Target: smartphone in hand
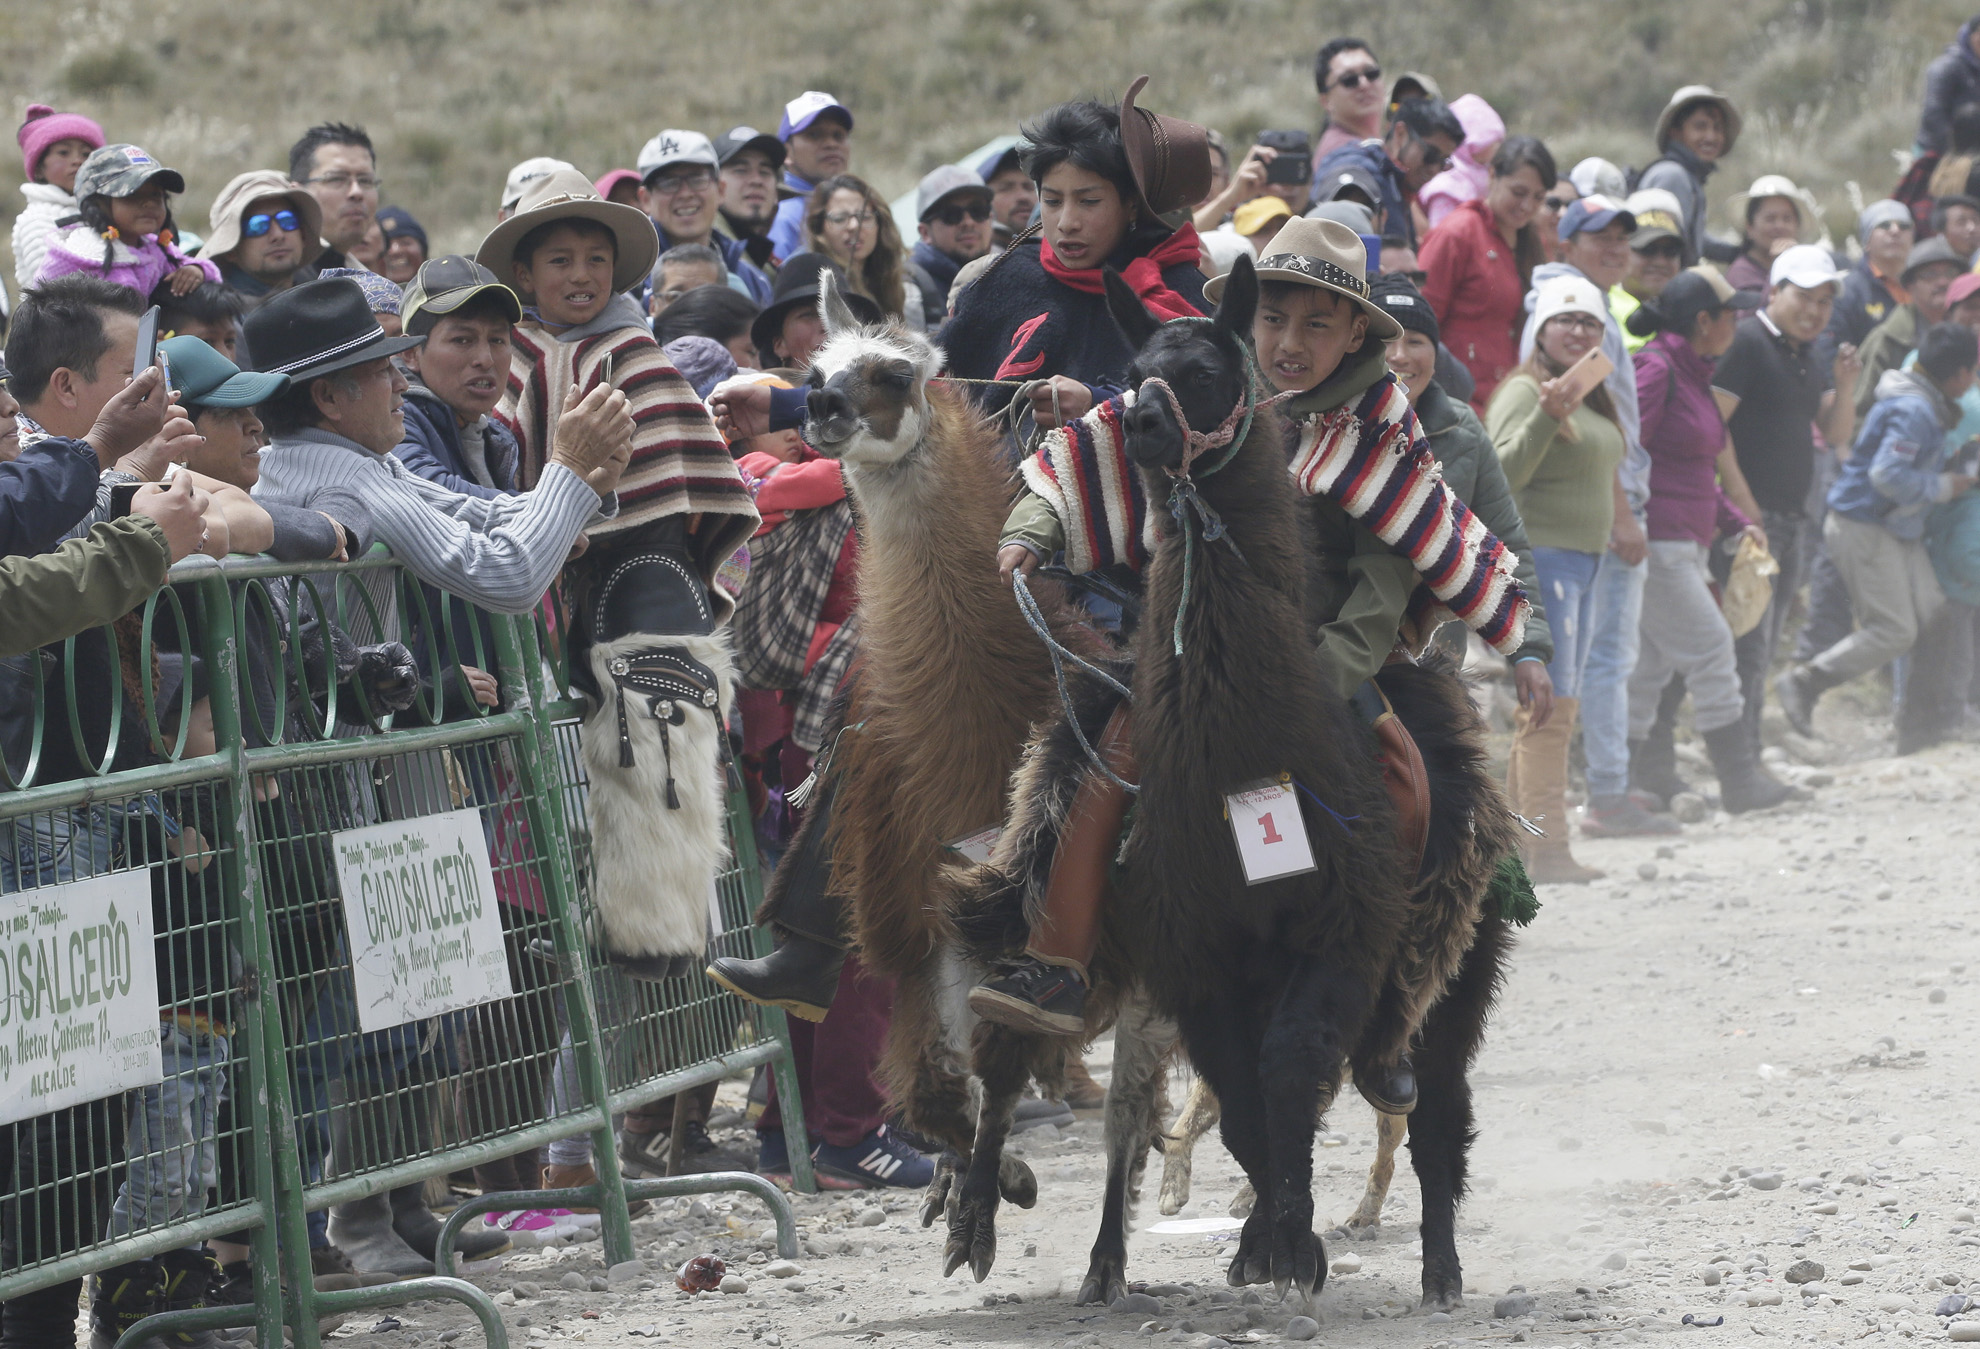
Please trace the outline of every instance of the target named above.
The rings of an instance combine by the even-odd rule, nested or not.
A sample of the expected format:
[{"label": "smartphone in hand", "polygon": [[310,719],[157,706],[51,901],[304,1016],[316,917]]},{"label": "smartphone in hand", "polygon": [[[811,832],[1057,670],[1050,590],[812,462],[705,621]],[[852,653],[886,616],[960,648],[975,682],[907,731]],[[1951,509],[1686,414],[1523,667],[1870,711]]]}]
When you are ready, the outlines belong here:
[{"label": "smartphone in hand", "polygon": [[140,319],[132,373],[133,380],[157,362],[159,306],[153,305],[145,312]]},{"label": "smartphone in hand", "polygon": [[1577,400],[1583,399],[1615,372],[1615,364],[1599,346],[1587,352],[1560,376],[1562,390]]}]

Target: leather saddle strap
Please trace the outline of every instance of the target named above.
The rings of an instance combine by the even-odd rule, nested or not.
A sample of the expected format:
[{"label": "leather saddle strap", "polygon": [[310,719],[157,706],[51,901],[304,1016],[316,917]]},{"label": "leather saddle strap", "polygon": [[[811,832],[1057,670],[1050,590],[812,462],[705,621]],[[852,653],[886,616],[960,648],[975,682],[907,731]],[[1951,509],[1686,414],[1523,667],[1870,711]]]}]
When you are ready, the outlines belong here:
[{"label": "leather saddle strap", "polygon": [[1376,734],[1383,784],[1397,813],[1397,837],[1413,877],[1420,874],[1426,849],[1430,815],[1430,796],[1426,768],[1416,743],[1379,687],[1372,680],[1362,683],[1349,702],[1368,721]]}]

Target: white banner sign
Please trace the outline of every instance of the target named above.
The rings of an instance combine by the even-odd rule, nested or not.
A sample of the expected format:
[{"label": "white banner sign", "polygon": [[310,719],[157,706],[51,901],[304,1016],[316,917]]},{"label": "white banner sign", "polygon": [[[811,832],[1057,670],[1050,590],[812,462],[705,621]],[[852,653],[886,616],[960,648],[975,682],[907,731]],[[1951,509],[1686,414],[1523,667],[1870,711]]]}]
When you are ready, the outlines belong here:
[{"label": "white banner sign", "polygon": [[158,1026],[159,1007],[148,873],[141,869],[0,896],[0,1125],[162,1081]]},{"label": "white banner sign", "polygon": [[381,1030],[512,995],[491,866],[478,810],[469,809],[336,833],[331,836],[347,921],[361,1029]]}]

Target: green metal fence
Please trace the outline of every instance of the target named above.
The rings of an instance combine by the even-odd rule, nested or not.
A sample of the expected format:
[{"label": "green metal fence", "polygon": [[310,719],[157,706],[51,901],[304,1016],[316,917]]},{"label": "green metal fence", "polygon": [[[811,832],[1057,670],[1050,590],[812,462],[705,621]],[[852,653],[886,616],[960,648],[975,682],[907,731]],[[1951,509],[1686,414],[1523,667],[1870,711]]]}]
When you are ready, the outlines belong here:
[{"label": "green metal fence", "polygon": [[[628,981],[595,954],[588,933],[586,789],[554,611],[533,621],[488,615],[428,589],[380,552],[354,563],[286,566],[260,559],[189,559],[139,615],[0,666],[0,1188],[0,1300],[227,1235],[249,1234],[255,1305],[172,1311],[131,1330],[126,1346],[166,1329],[256,1325],[260,1343],[316,1347],[318,1317],[440,1296],[468,1304],[496,1349],[507,1343],[492,1302],[451,1270],[455,1234],[488,1211],[582,1205],[599,1209],[607,1262],[633,1258],[627,1199],[735,1188],[762,1196],[775,1214],[781,1254],[797,1253],[788,1201],[763,1179],[735,1173],[622,1179],[613,1115],[762,1063],[774,1071],[785,1112],[800,1109],[783,1014],[723,994],[697,974],[661,985]],[[481,1195],[460,1205],[442,1228],[436,1276],[344,1292],[313,1291],[307,1215],[583,1133],[591,1135],[596,1185]],[[751,915],[762,891],[753,832],[740,789],[730,791],[731,865],[717,879],[716,949],[758,955]],[[419,688],[405,711],[383,714],[333,631],[365,644],[395,637],[418,653]],[[497,674],[499,706],[478,707],[460,665]],[[813,1184],[802,1148],[791,1154],[799,1189]],[[475,851],[485,851],[493,894],[484,893]]]}]

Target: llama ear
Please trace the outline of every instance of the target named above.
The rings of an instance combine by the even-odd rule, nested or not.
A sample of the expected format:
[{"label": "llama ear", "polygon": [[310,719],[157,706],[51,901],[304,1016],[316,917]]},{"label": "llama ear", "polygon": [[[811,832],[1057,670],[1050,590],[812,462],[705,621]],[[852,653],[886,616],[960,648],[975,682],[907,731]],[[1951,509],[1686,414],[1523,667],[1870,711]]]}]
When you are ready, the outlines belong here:
[{"label": "llama ear", "polygon": [[824,323],[827,336],[834,337],[843,332],[853,331],[862,325],[841,294],[836,273],[828,267],[821,269],[819,276],[819,313]]},{"label": "llama ear", "polygon": [[1138,352],[1161,325],[1161,320],[1150,313],[1139,298],[1116,270],[1110,266],[1103,269],[1103,283],[1108,311],[1132,348]]},{"label": "llama ear", "polygon": [[1242,342],[1250,343],[1260,290],[1259,281],[1253,264],[1248,257],[1239,255],[1227,276],[1214,316],[1216,324],[1230,331]]}]

